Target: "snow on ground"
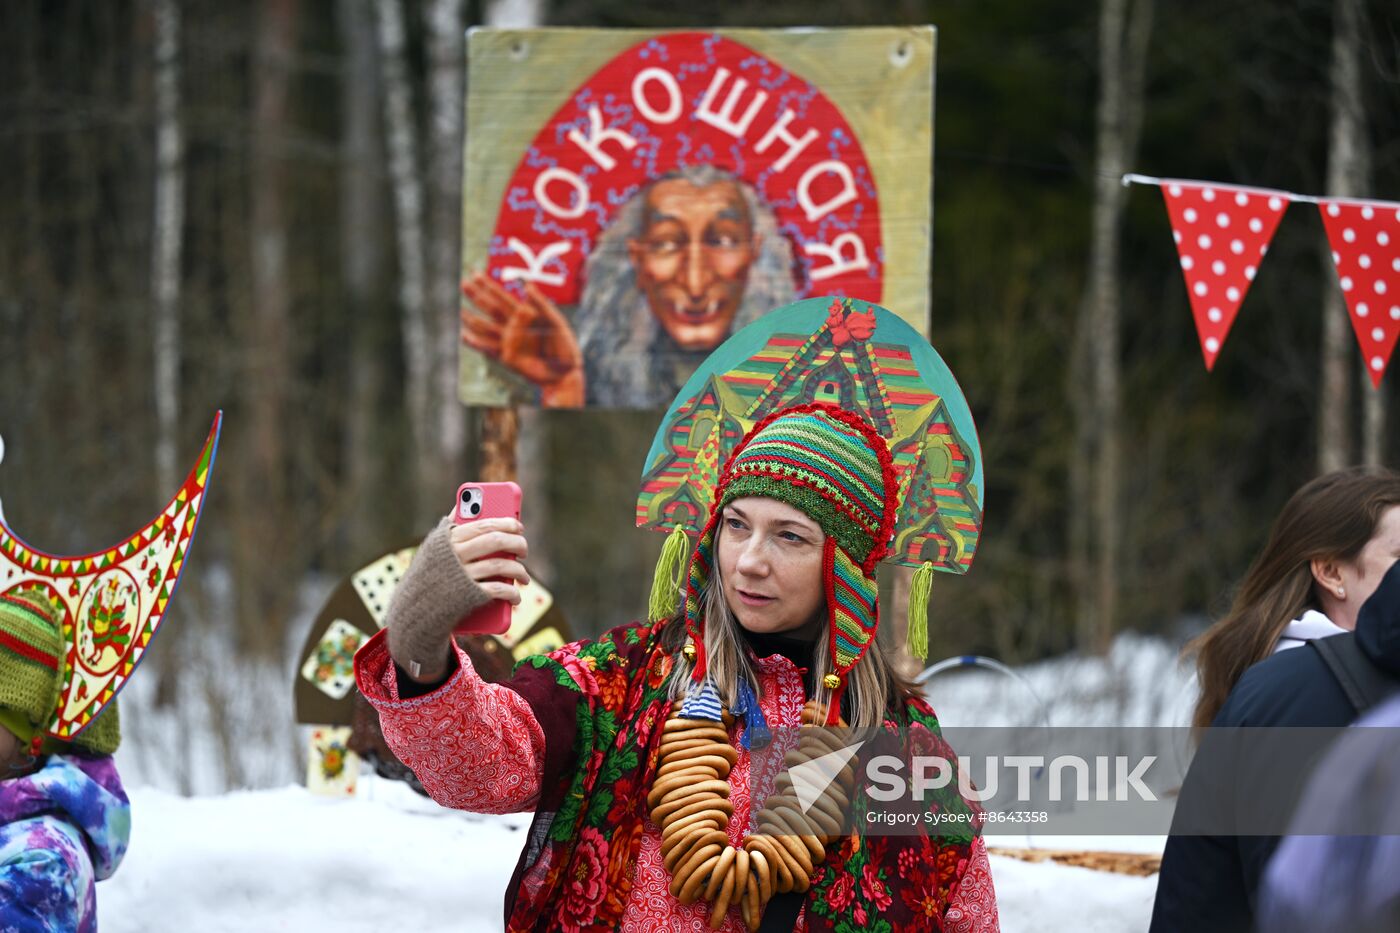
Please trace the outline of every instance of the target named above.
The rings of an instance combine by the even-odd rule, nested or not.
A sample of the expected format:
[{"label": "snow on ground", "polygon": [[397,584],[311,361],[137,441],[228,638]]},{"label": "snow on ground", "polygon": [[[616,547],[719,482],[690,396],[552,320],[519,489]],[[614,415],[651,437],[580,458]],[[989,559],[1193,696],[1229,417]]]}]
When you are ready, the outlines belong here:
[{"label": "snow on ground", "polygon": [[1066,655],[1018,667],[1009,675],[982,667],[958,667],[936,674],[923,686],[942,724],[949,726],[1027,726],[1045,723],[1052,726],[1188,726],[1197,693],[1194,671],[1178,659],[1178,647],[1161,638],[1125,633],[1117,637],[1106,657]]},{"label": "snow on ground", "polygon": [[159,933],[334,930],[343,933],[397,929],[428,933],[502,929],[502,897],[523,841],[529,815],[486,817],[445,810],[413,794],[405,785],[367,777],[362,796],[345,800],[315,797],[300,787],[232,793],[218,797],[184,798],[151,788],[133,791],[133,845],[116,876],[98,886],[99,926],[103,933]]},{"label": "snow on ground", "polygon": [[[305,732],[292,721],[291,691],[301,639],[331,581],[315,581],[303,590],[302,622],[290,626],[285,661],[260,665],[222,663],[234,651],[217,629],[156,648],[175,650],[182,675],[178,701],[161,707],[155,700],[155,670],[134,678],[122,695],[124,742],[116,758],[133,800],[133,846],[118,874],[97,888],[103,933],[165,933],[322,929],[348,933],[400,929],[428,932],[501,929],[503,893],[523,843],[528,816],[486,817],[443,810],[399,784],[363,774],[359,796],[348,800],[321,799],[291,784],[305,773]],[[1123,634],[1106,658],[1067,656],[1020,667],[1012,676],[978,668],[940,673],[926,686],[941,720],[949,725],[1177,725],[1186,723],[1194,693],[1193,677],[1177,662],[1176,647],[1160,639]],[[1123,933],[1146,929],[1157,880],[993,855],[993,869],[1005,933],[1049,933],[1066,929]],[[1162,837],[1002,837],[991,839],[993,846],[1161,852]]]},{"label": "snow on ground", "polygon": [[[159,933],[334,930],[338,933],[367,933],[391,929],[436,933],[502,929],[503,894],[524,840],[529,815],[490,817],[447,811],[413,794],[405,785],[366,776],[356,799],[336,800],[314,797],[301,787],[231,793],[216,797],[184,798],[150,787],[131,792],[134,815],[132,846],[117,875],[98,886],[100,928],[106,933]],[[1071,928],[1093,933],[1123,933],[1147,929],[1156,880],[993,856],[992,863],[1004,933],[1054,933]]]},{"label": "snow on ground", "polygon": [[992,873],[997,895],[1003,933],[1060,933],[1071,929],[1080,933],[1139,933],[1148,929],[1156,886],[1156,876],[1143,878],[1060,865],[1048,862],[1034,863],[994,855],[991,859]]}]

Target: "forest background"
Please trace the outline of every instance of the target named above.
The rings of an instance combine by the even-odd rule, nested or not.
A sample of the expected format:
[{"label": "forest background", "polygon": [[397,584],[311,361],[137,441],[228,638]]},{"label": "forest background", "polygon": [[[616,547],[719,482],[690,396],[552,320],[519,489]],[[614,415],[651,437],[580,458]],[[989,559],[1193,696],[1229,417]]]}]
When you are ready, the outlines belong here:
[{"label": "forest background", "polygon": [[[887,2],[769,0],[762,4],[636,0],[342,0],[6,2],[0,11],[0,491],[9,525],[42,551],[86,554],[121,538],[162,507],[193,459],[216,408],[227,414],[211,493],[171,625],[153,655],[158,704],[198,689],[215,702],[244,690],[213,675],[250,663],[280,665],[290,681],[314,603],[336,578],[421,535],[480,466],[483,416],[452,399],[460,245],[463,28],[480,23],[626,27],[937,25],[931,340],[957,375],[978,425],[987,478],[983,541],[971,574],[934,582],[931,657],[982,652],[1014,664],[1069,651],[1101,652],[1123,630],[1182,639],[1220,613],[1287,495],[1323,468],[1398,460],[1395,373],[1374,392],[1363,374],[1316,210],[1297,204],[1285,216],[1213,373],[1205,372],[1162,200],[1155,188],[1119,186],[1122,171],[1273,187],[1305,193],[1400,200],[1400,31],[1391,4],[1358,0]],[[582,636],[639,615],[661,538],[632,528],[632,498],[658,412],[522,412],[518,453],[533,564]]]}]

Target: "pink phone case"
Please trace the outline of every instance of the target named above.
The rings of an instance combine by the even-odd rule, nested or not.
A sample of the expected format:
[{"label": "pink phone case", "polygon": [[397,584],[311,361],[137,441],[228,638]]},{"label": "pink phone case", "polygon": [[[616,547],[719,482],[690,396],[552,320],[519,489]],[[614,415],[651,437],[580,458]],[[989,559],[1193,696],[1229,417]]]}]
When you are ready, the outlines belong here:
[{"label": "pink phone case", "polygon": [[[509,517],[518,520],[520,514],[521,490],[515,482],[469,482],[461,485],[458,489],[453,511],[454,524],[463,524],[487,518]],[[485,606],[460,621],[454,631],[458,634],[485,634],[500,635],[509,630],[513,606],[504,600],[493,600]],[[501,553],[493,556],[508,557],[513,555]]]}]

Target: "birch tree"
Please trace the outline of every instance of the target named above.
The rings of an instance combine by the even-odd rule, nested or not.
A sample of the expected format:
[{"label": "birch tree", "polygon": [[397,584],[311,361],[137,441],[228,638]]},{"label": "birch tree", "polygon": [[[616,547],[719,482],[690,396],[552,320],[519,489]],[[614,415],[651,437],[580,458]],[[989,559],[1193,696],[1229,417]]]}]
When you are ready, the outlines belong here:
[{"label": "birch tree", "polygon": [[344,439],[347,493],[343,499],[351,553],[360,547],[379,545],[372,530],[376,510],[362,507],[365,495],[377,487],[382,465],[376,430],[384,370],[382,357],[383,317],[377,310],[383,281],[383,252],[381,180],[383,150],[379,135],[379,90],[375,20],[370,0],[337,0],[337,23],[345,55],[341,93],[343,120],[341,146],[343,165],[340,181],[340,231],[349,341],[347,362],[349,382]]},{"label": "birch tree", "polygon": [[251,348],[251,369],[256,378],[250,379],[254,466],[265,502],[280,508],[284,497],[286,415],[292,366],[287,234],[285,214],[285,169],[279,146],[288,129],[288,97],[299,0],[263,0],[259,7],[256,28],[253,86],[251,253],[253,338]]},{"label": "birch tree", "polygon": [[486,21],[488,25],[503,28],[528,28],[541,25],[544,21],[547,5],[545,0],[490,0],[486,6]]},{"label": "birch tree", "polygon": [[[515,464],[514,477],[526,493],[523,505],[526,519],[532,527],[551,529],[552,511],[550,507],[548,461],[550,452],[548,427],[551,422],[539,408],[523,408],[519,413],[512,457]],[[486,7],[486,25],[501,28],[531,28],[543,24],[546,7],[543,0],[492,0]],[[549,582],[554,578],[553,554],[550,544],[552,533],[536,536],[531,547],[531,568]],[[483,418],[477,421],[484,442],[496,427]]]},{"label": "birch tree", "polygon": [[1152,21],[1152,0],[1101,0],[1100,13],[1099,58],[1099,95],[1096,114],[1096,149],[1091,247],[1086,298],[1080,308],[1076,329],[1076,358],[1081,365],[1073,367],[1071,393],[1075,404],[1077,456],[1072,471],[1071,540],[1074,559],[1079,644],[1106,652],[1116,626],[1121,540],[1121,503],[1120,371],[1121,367],[1119,242],[1126,191],[1119,182],[1136,152],[1142,117],[1145,62]]},{"label": "birch tree", "polygon": [[436,472],[433,468],[432,368],[432,333],[426,308],[423,218],[423,186],[419,171],[419,155],[407,64],[404,18],[399,0],[376,0],[375,7],[381,68],[386,146],[393,194],[400,306],[405,362],[405,394],[412,448],[410,456],[417,469],[415,514],[424,521],[437,511],[428,501]]},{"label": "birch tree", "polygon": [[459,468],[465,441],[464,413],[457,394],[458,317],[462,219],[462,159],[464,99],[464,13],[462,0],[433,0],[428,10],[429,102],[430,107],[429,172],[432,196],[429,224],[429,315],[436,389],[433,400],[437,407],[435,485],[450,485],[454,468]]},{"label": "birch tree", "polygon": [[[1328,151],[1327,194],[1333,197],[1355,197],[1365,194],[1369,173],[1361,74],[1362,34],[1362,0],[1335,0],[1331,66],[1331,120]],[[1323,303],[1323,327],[1321,393],[1318,408],[1318,470],[1323,473],[1346,466],[1351,460],[1350,396],[1352,360],[1356,358],[1348,315],[1326,244],[1321,254],[1325,281],[1330,282]],[[1383,396],[1371,386],[1363,364],[1359,371],[1363,410],[1363,460],[1379,464],[1384,414]]]},{"label": "birch tree", "polygon": [[180,118],[180,8],[177,0],[152,0],[155,40],[154,50],[155,160],[154,210],[151,275],[154,319],[153,371],[157,420],[156,460],[157,488],[160,495],[168,495],[178,482],[177,447],[179,393],[181,248],[184,213],[183,139]]}]

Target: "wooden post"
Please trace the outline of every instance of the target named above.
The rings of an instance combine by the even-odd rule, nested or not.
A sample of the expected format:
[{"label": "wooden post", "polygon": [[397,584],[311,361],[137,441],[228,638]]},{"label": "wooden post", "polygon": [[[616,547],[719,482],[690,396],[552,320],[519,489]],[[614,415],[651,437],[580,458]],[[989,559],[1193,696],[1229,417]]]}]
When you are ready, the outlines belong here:
[{"label": "wooden post", "polygon": [[483,481],[494,482],[517,481],[517,445],[519,430],[519,413],[515,407],[483,409],[481,425],[481,443],[482,447],[481,476]]}]

